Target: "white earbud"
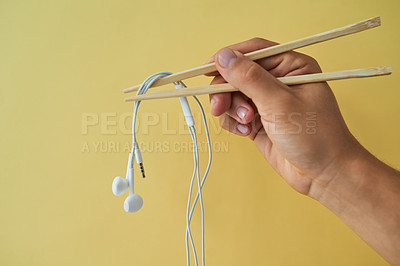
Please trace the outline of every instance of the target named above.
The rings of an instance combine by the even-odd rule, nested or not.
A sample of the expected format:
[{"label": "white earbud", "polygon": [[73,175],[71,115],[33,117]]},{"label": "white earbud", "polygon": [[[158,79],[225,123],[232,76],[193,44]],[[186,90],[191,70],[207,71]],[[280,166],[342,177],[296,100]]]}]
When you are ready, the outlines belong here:
[{"label": "white earbud", "polygon": [[127,180],[122,178],[121,176],[117,176],[113,181],[112,186],[112,190],[114,194],[114,195],[119,196],[121,195],[128,189],[129,185]]},{"label": "white earbud", "polygon": [[132,213],[137,211],[140,210],[143,204],[143,200],[141,196],[137,194],[132,194],[134,195],[129,195],[126,199],[124,203],[124,209],[127,213],[128,212]]},{"label": "white earbud", "polygon": [[118,196],[122,195],[129,187],[129,195],[124,203],[124,210],[131,213],[140,210],[143,205],[143,198],[139,195],[134,193],[133,160],[133,154],[132,151],[129,155],[128,167],[126,179],[121,178],[123,177],[117,176],[113,181],[112,186],[112,190],[114,195]]}]

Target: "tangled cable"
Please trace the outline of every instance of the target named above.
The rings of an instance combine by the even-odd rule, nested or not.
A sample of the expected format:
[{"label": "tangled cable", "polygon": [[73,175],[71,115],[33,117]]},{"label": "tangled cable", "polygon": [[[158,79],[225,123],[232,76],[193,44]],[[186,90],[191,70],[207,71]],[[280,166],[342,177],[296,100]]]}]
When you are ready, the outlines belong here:
[{"label": "tangled cable", "polygon": [[[199,166],[200,162],[197,136],[192,115],[189,106],[185,97],[181,97],[180,100],[186,121],[193,144],[193,149],[194,169],[190,183],[186,215],[186,229],[185,236],[187,260],[187,265],[190,265],[189,240],[192,247],[192,251],[195,263],[196,266],[198,266],[198,262],[196,250],[190,228],[191,219],[198,200],[200,203],[202,235],[202,265],[204,266],[205,264],[204,213],[203,199],[202,192],[202,188],[209,172],[212,159],[211,143],[206,118],[203,108],[197,97],[193,96],[194,99],[200,109],[205,129],[208,148],[209,159],[206,169],[201,179],[200,169]],[[137,143],[135,130],[138,108],[141,102],[137,100],[134,104],[132,123],[132,149],[131,154],[135,154],[135,156],[130,156],[128,164],[128,168],[133,165],[133,157],[136,157],[137,162],[139,165],[144,178],[144,173],[143,162],[138,143]],[[137,92],[137,95],[141,95],[145,94],[155,81],[156,81],[160,78],[173,74],[169,72],[159,72],[148,77],[141,85]],[[193,185],[196,176],[197,178],[197,182],[198,190],[191,206]],[[177,89],[186,88],[186,85],[181,81],[173,83]]]}]

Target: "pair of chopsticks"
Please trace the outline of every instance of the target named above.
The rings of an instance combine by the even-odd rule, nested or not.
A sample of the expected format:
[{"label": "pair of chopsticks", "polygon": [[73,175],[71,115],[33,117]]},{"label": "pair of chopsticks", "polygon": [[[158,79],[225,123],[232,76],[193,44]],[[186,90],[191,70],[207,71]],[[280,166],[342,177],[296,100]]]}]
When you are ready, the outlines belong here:
[{"label": "pair of chopsticks", "polygon": [[[346,26],[322,33],[286,43],[262,49],[245,54],[251,60],[257,60],[303,47],[363,31],[369,29],[381,26],[380,17],[375,17]],[[294,85],[344,79],[388,75],[392,73],[392,68],[388,66],[384,67],[377,67],[361,69],[349,70],[335,72],[310,74],[306,75],[292,76],[277,78],[283,83],[289,85]],[[205,94],[210,94],[224,92],[238,91],[238,89],[233,87],[229,84],[218,84],[205,86],[188,88],[177,90],[175,89],[135,96],[125,98],[125,101],[134,101],[165,98],[191,96]],[[202,66],[180,72],[161,78],[154,83],[151,87],[156,87],[216,71],[215,63],[211,63]],[[133,92],[138,90],[141,85],[137,85],[123,90],[124,93]]]}]

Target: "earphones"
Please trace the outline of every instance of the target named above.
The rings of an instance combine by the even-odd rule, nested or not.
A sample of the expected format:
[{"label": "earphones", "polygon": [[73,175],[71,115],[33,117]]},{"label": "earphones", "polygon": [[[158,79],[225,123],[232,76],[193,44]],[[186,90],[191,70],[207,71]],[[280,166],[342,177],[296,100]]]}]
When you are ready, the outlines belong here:
[{"label": "earphones", "polygon": [[[206,134],[209,158],[207,166],[202,178],[200,178],[199,159],[199,152],[197,142],[197,135],[194,120],[186,97],[179,98],[187,126],[193,142],[193,147],[194,169],[190,183],[188,200],[186,214],[186,230],[185,234],[187,261],[187,265],[190,265],[189,240],[191,245],[195,263],[196,266],[198,265],[196,250],[190,228],[191,219],[196,205],[199,200],[200,204],[202,233],[202,265],[205,266],[204,229],[204,211],[202,189],[206,178],[209,172],[212,159],[211,143],[204,111],[199,100],[193,96],[201,112]],[[145,175],[143,161],[139,147],[136,139],[135,128],[138,109],[141,102],[137,100],[134,104],[132,123],[132,149],[129,156],[126,175],[125,179],[118,175],[113,181],[112,188],[114,195],[119,196],[123,194],[129,189],[129,194],[124,203],[124,210],[131,213],[136,212],[142,208],[143,204],[143,200],[141,196],[134,193],[134,171],[133,162],[135,158],[144,179]],[[173,73],[167,72],[160,72],[150,76],[143,82],[138,90],[137,95],[145,94],[152,84],[162,77],[168,76]],[[192,194],[195,177],[197,177],[197,182],[198,190],[192,204]],[[186,85],[181,81],[173,83],[177,89],[186,88]]]},{"label": "earphones", "polygon": [[[141,196],[134,193],[134,173],[133,162],[135,157],[140,169],[142,177],[145,178],[145,173],[144,169],[142,156],[138,145],[136,139],[135,129],[136,121],[137,114],[140,101],[134,102],[134,107],[132,121],[132,149],[129,155],[128,163],[127,167],[126,178],[124,179],[120,176],[115,177],[112,184],[112,190],[115,196],[119,196],[123,194],[129,187],[129,195],[126,199],[124,203],[124,210],[131,213],[136,212],[142,208],[143,204],[143,200]],[[161,72],[150,76],[142,83],[137,93],[137,95],[143,94],[147,92],[148,88],[158,79],[164,76],[172,74],[168,72]]]},{"label": "earphones", "polygon": [[122,176],[117,176],[113,181],[112,186],[112,190],[114,195],[118,196],[122,195],[129,187],[129,195],[126,199],[124,203],[124,210],[127,212],[135,212],[141,209],[143,202],[143,198],[139,195],[134,193],[134,174],[132,160],[133,162],[133,155],[132,151],[129,155],[129,159],[128,163],[126,180],[121,177]]}]

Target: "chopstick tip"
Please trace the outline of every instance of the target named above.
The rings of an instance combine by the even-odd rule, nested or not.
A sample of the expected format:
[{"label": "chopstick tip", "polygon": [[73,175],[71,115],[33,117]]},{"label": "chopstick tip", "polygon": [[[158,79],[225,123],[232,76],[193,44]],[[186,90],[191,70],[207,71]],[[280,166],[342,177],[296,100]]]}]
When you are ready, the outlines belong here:
[{"label": "chopstick tip", "polygon": [[376,16],[377,23],[380,27],[381,24],[381,18],[379,15],[377,18]]},{"label": "chopstick tip", "polygon": [[371,28],[379,26],[381,26],[381,18],[382,17],[378,16],[376,17],[375,17],[371,19],[370,19],[369,23],[369,27]]},{"label": "chopstick tip", "polygon": [[124,92],[122,93],[127,93],[137,91],[139,89],[140,85],[135,85],[137,86],[130,87],[122,90]]}]

